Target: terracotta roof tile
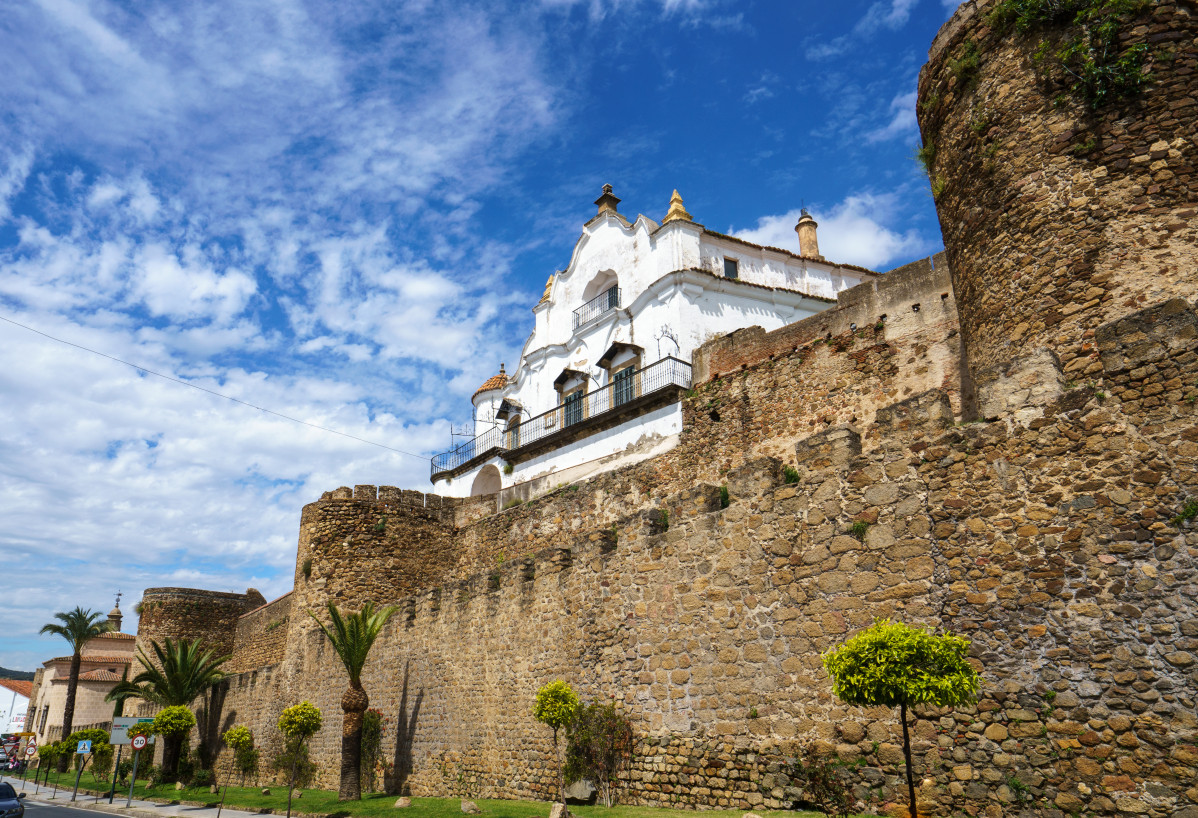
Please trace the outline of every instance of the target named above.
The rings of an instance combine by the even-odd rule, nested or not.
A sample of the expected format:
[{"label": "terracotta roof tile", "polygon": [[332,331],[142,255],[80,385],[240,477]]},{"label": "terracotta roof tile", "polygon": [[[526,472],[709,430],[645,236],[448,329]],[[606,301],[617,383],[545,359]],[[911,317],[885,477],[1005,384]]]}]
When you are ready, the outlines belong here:
[{"label": "terracotta roof tile", "polygon": [[472,398],[483,392],[502,388],[507,385],[508,381],[506,374],[502,372],[493,376],[483,383],[475,392]]},{"label": "terracotta roof tile", "polygon": [[120,632],[106,632],[94,638],[103,639],[135,640],[136,636],[132,634],[128,634]]},{"label": "terracotta roof tile", "polygon": [[85,673],[81,673],[79,679],[89,681],[120,681],[122,676],[106,668],[89,671]]},{"label": "terracotta roof tile", "polygon": [[28,680],[22,680],[0,679],[0,687],[4,687],[28,698],[30,697],[32,692],[33,682]]}]

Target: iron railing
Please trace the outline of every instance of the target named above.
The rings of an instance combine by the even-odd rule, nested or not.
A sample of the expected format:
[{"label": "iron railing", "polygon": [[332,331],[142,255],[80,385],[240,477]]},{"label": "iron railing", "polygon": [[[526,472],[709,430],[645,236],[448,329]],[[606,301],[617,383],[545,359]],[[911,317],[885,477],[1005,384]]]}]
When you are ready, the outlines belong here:
[{"label": "iron railing", "polygon": [[581,393],[549,411],[528,419],[508,429],[491,429],[447,452],[433,456],[431,464],[432,476],[451,471],[480,456],[501,453],[521,448],[589,419],[597,419],[641,398],[671,387],[687,389],[691,386],[691,365],[675,357],[667,357],[639,370],[628,369],[617,374],[613,382],[593,392]]},{"label": "iron railing", "polygon": [[584,304],[573,312],[573,329],[577,328],[611,309],[617,309],[620,305],[620,290],[618,286],[613,286],[595,298]]}]

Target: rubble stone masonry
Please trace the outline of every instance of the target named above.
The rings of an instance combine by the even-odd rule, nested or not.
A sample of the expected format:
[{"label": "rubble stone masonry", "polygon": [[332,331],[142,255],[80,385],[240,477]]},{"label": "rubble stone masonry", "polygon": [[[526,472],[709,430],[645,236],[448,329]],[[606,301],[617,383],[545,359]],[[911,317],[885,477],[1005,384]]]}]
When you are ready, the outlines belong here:
[{"label": "rubble stone masonry", "polygon": [[[1198,18],[1193,3],[1155,0],[1120,25],[1119,48],[1144,45],[1150,82],[1139,96],[1115,100],[1093,111],[1063,80],[1065,72],[1052,68],[1052,55],[1067,34],[1064,25],[1027,33],[992,24],[996,0],[967,1],[938,34],[920,76],[918,114],[969,357],[984,416],[998,416],[1020,395],[1014,385],[1029,377],[1046,387],[1032,402],[1052,401],[1061,382],[1089,380],[1100,371],[1093,330],[1121,315],[1174,296],[1191,297],[1198,285],[1198,103],[1194,93],[1198,54]],[[1049,43],[1048,58],[1036,56],[1042,39]]]},{"label": "rubble stone masonry", "polygon": [[[551,736],[529,713],[536,689],[556,677],[568,680],[584,698],[615,701],[631,719],[639,742],[620,794],[625,802],[696,807],[781,808],[803,798],[784,763],[808,743],[845,760],[863,808],[903,798],[901,739],[893,711],[845,707],[834,699],[819,656],[880,616],[950,630],[970,638],[983,693],[976,707],[920,712],[913,736],[923,800],[933,814],[999,816],[1133,815],[1198,818],[1198,338],[1192,78],[1196,63],[1193,4],[1156,2],[1123,28],[1125,39],[1150,44],[1154,83],[1142,96],[1091,115],[1035,74],[1032,38],[989,28],[989,4],[966,3],[940,32],[921,78],[920,127],[937,150],[932,170],[947,252],[843,293],[830,312],[769,333],[753,328],[714,340],[695,353],[695,389],[684,398],[681,442],[667,453],[501,510],[494,496],[457,500],[370,484],[329,492],[302,512],[293,594],[268,605],[242,598],[240,616],[204,615],[200,630],[233,638],[234,660],[219,724],[251,726],[267,761],[277,744],[280,709],[307,698],[323,710],[326,724],[311,744],[323,787],[337,785],[344,670],[311,619],[330,601],[349,610],[368,600],[400,608],[371,652],[362,683],[388,721],[385,783],[388,791],[549,799],[554,791]],[[138,639],[189,633],[196,592],[151,588]]]}]

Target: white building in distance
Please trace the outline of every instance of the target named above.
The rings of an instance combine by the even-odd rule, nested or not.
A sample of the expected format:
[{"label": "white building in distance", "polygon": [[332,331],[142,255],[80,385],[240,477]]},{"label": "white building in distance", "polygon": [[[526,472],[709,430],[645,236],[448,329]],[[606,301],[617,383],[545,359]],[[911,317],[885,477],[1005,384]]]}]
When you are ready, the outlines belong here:
[{"label": "white building in distance", "polygon": [[473,395],[475,438],[433,458],[431,477],[436,494],[459,497],[499,493],[526,500],[556,486],[657,455],[676,445],[682,428],[681,396],[691,387],[690,360],[694,350],[709,339],[754,325],[769,331],[834,307],[838,293],[877,275],[865,268],[828,262],[819,254],[815,222],[805,210],[797,226],[801,254],[754,244],[709,230],[692,220],[676,190],[661,224],[641,214],[632,223],[616,210],[620,201],[605,184],[596,216],[585,224],[567,268],[549,277],[541,300],[533,309],[535,324],[516,367],[489,378]]}]

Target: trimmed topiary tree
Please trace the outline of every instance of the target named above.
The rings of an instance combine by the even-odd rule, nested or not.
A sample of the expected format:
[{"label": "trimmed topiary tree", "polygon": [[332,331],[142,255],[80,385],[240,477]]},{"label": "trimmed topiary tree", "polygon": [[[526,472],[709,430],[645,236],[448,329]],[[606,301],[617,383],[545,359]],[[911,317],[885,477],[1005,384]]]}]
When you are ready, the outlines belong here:
[{"label": "trimmed topiary tree", "polygon": [[252,774],[256,771],[258,762],[258,752],[254,746],[254,740],[252,732],[249,728],[243,725],[235,725],[223,734],[223,739],[226,745],[232,749],[234,754],[233,768],[240,773],[242,786],[244,785],[246,776]]},{"label": "trimmed topiary tree", "polygon": [[557,768],[560,798],[563,808],[565,804],[564,779],[563,768],[558,740],[559,730],[569,724],[579,704],[579,699],[568,683],[559,679],[549,683],[538,690],[532,713],[536,719],[550,727],[553,731],[554,755]]},{"label": "trimmed topiary tree", "polygon": [[822,656],[823,665],[833,680],[833,692],[842,701],[850,705],[899,707],[902,728],[911,818],[916,818],[917,812],[907,715],[907,708],[920,704],[941,707],[949,707],[976,702],[979,688],[978,674],[966,659],[970,641],[947,633],[940,635],[886,619],[880,620]]},{"label": "trimmed topiary tree", "polygon": [[286,749],[291,758],[291,769],[289,779],[287,818],[290,818],[295,778],[296,763],[301,752],[310,738],[321,729],[322,719],[320,710],[306,700],[281,711],[278,726],[285,739]]},{"label": "trimmed topiary tree", "polygon": [[173,778],[178,768],[181,748],[184,740],[196,723],[195,716],[188,707],[180,705],[163,708],[156,716],[151,726],[154,733],[163,737],[163,756],[162,769],[167,779]]}]

